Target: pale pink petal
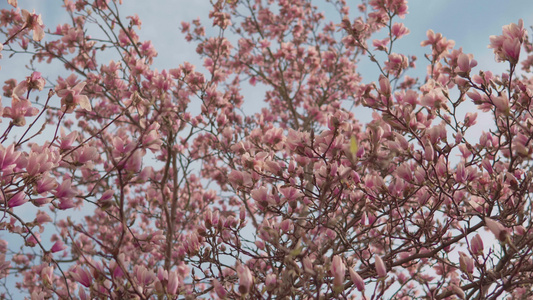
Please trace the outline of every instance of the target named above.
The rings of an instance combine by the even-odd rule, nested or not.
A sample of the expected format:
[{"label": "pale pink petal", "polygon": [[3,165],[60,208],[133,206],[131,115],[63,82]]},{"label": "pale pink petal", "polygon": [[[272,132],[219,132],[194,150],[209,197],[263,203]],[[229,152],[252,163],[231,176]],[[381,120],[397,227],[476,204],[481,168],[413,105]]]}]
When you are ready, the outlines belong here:
[{"label": "pale pink petal", "polygon": [[80,107],[88,111],[92,111],[92,109],[89,98],[87,96],[83,95],[77,95]]}]

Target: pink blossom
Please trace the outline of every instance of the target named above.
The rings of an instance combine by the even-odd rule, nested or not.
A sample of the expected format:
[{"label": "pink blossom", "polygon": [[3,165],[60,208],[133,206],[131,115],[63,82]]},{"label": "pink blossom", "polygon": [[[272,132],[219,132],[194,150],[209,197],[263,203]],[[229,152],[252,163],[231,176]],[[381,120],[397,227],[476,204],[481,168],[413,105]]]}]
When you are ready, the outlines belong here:
[{"label": "pink blossom", "polygon": [[250,292],[253,282],[253,277],[251,272],[246,265],[238,264],[236,270],[237,268],[237,274],[239,278],[239,292],[242,294],[246,294]]},{"label": "pink blossom", "polygon": [[485,224],[500,242],[504,242],[506,241],[509,234],[507,230],[503,225],[498,222],[487,217],[485,219],[484,218]]},{"label": "pink blossom", "polygon": [[521,18],[517,24],[512,23],[508,25],[503,26],[502,35],[496,36],[490,36],[490,44],[488,47],[493,49],[496,56],[496,61],[508,61],[515,65],[518,61],[520,52],[521,45],[526,37],[527,36],[527,32],[524,28],[523,20]]},{"label": "pink blossom", "polygon": [[55,196],[59,198],[70,198],[74,197],[77,193],[75,189],[72,186],[72,181],[69,179],[65,180],[63,180],[63,181],[56,189],[54,193]]},{"label": "pink blossom", "polygon": [[400,76],[400,75],[408,66],[408,58],[404,55],[403,54],[391,53],[392,54],[388,55],[388,59],[385,63],[385,70],[394,76]]},{"label": "pink blossom", "polygon": [[343,285],[345,277],[346,268],[343,261],[341,257],[337,255],[335,255],[332,260],[331,268],[330,270],[334,278],[333,281],[334,288],[337,289],[341,288]]},{"label": "pink blossom", "polygon": [[459,254],[460,269],[465,273],[470,274],[472,274],[474,270],[474,260],[466,254],[460,251]]},{"label": "pink blossom", "polygon": [[267,206],[269,203],[271,198],[268,191],[266,187],[262,187],[257,189],[256,189],[251,192],[251,197],[256,201],[263,206]]},{"label": "pink blossom", "polygon": [[21,94],[25,91],[21,90],[17,90],[16,93],[14,92],[12,100],[11,107],[5,107],[3,110],[3,117],[11,118],[14,126],[24,126],[26,123],[25,117],[29,117],[37,115],[39,111],[37,108],[31,106],[30,101],[24,98],[25,97]]},{"label": "pink blossom", "polygon": [[386,267],[381,257],[376,255],[375,256],[375,266],[377,274],[379,278],[383,278],[387,276],[387,272]]},{"label": "pink blossom", "polygon": [[24,22],[23,28],[33,30],[33,40],[36,41],[41,41],[44,37],[44,29],[43,31],[44,26],[40,15],[35,14],[35,12],[31,13],[24,9],[21,10],[22,17],[25,23]]},{"label": "pink blossom", "polygon": [[396,22],[392,25],[391,32],[395,37],[397,39],[402,37],[410,33],[410,30],[406,27],[405,27],[403,23],[396,23]]},{"label": "pink blossom", "polygon": [[44,285],[50,287],[52,284],[54,276],[53,273],[54,268],[51,266],[47,266],[41,269],[41,277]]},{"label": "pink blossom", "polygon": [[351,280],[359,291],[361,291],[361,292],[365,290],[365,285],[364,281],[360,275],[354,270],[351,267],[349,270]]},{"label": "pink blossom", "polygon": [[68,150],[72,148],[73,147],[73,143],[75,142],[77,138],[79,133],[76,131],[71,132],[67,135],[66,136],[63,127],[60,132],[61,136],[59,139],[58,145],[61,150]]},{"label": "pink blossom", "polygon": [[57,181],[53,178],[48,175],[44,175],[38,180],[37,181],[36,189],[38,194],[43,194],[52,190],[57,187]]},{"label": "pink blossom", "polygon": [[92,109],[89,99],[86,95],[82,95],[81,92],[85,86],[87,82],[80,82],[71,88],[67,88],[61,89],[56,91],[58,96],[61,97],[61,103],[63,110],[67,113],[72,112],[78,104],[82,108],[90,112]]},{"label": "pink blossom", "polygon": [[0,170],[6,173],[9,173],[8,169],[9,170],[13,169],[17,164],[17,162],[20,156],[20,152],[16,151],[15,152],[14,144],[12,144],[5,148],[1,145],[0,146]]},{"label": "pink blossom", "polygon": [[477,61],[476,61],[470,57],[472,56],[466,54],[462,53],[457,57],[458,74],[462,76],[466,76],[470,73],[471,69],[477,65]]},{"label": "pink blossom", "polygon": [[41,240],[40,235],[39,233],[35,232],[34,233],[27,236],[26,238],[25,245],[30,247],[34,247],[38,244],[39,244]]},{"label": "pink blossom", "polygon": [[384,38],[386,39],[380,40],[377,39],[373,40],[373,45],[375,48],[375,50],[383,51],[387,52],[388,50],[388,45],[390,41],[390,39],[388,38]]},{"label": "pink blossom", "polygon": [[390,96],[391,94],[391,89],[390,82],[388,78],[382,75],[380,75],[379,80],[379,92],[382,94],[386,96]]},{"label": "pink blossom", "polygon": [[464,119],[464,125],[468,127],[470,127],[476,124],[477,120],[477,116],[478,116],[477,112],[473,113],[471,112],[467,112]]},{"label": "pink blossom", "polygon": [[503,94],[499,96],[492,96],[491,98],[492,102],[496,108],[499,112],[504,114],[508,114],[510,109],[509,104],[509,100],[505,94]]},{"label": "pink blossom", "polygon": [[52,222],[52,218],[45,212],[41,211],[38,211],[36,217],[34,221],[36,224],[41,225],[45,223]]},{"label": "pink blossom", "polygon": [[226,297],[227,293],[226,289],[223,287],[217,279],[213,279],[212,282],[213,287],[215,292],[219,298],[223,299]]},{"label": "pink blossom", "polygon": [[79,266],[75,266],[72,271],[69,272],[73,279],[81,284],[86,287],[90,287],[92,283],[92,277],[90,273],[83,268]]},{"label": "pink blossom", "polygon": [[19,192],[9,198],[8,203],[8,207],[12,208],[15,207],[20,206],[27,202],[29,200],[25,193],[22,191]]},{"label": "pink blossom", "polygon": [[177,272],[175,271],[171,271],[168,276],[169,277],[168,279],[167,292],[171,295],[175,295],[178,289],[179,282],[179,278]]},{"label": "pink blossom", "polygon": [[302,259],[302,264],[304,271],[308,273],[313,276],[316,275],[316,271],[314,269],[313,263],[311,259],[307,256]]},{"label": "pink blossom", "polygon": [[278,277],[274,274],[268,274],[265,279],[265,284],[268,288],[272,288],[276,287],[277,283],[278,283],[277,278]]},{"label": "pink blossom", "polygon": [[50,251],[53,253],[55,253],[66,249],[67,248],[61,240],[59,240],[54,243],[55,244],[51,247]]}]

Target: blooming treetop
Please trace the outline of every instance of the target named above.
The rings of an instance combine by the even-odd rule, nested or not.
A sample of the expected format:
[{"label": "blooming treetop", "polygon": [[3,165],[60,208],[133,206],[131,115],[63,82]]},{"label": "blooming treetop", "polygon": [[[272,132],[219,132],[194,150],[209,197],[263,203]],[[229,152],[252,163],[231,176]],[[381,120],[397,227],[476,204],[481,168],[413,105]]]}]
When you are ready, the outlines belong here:
[{"label": "blooming treetop", "polygon": [[[416,56],[395,52],[394,42],[410,33],[401,19],[408,18],[406,0],[369,0],[357,5],[340,0],[328,2],[339,21],[329,21],[312,0],[257,0],[213,1],[209,16],[217,33],[208,35],[199,20],[182,23],[181,30],[203,58],[204,74],[188,62],[159,71],[151,66],[157,53],[151,42],[139,39],[140,18],[120,15],[120,1],[63,1],[70,23],[44,27],[39,13],[17,9],[17,1],[9,0],[10,8],[1,10],[0,30],[5,36],[0,53],[30,54],[32,70],[26,78],[12,78],[3,83],[4,97],[11,100],[11,106],[1,107],[0,184],[0,277],[16,281],[16,288],[33,299],[194,299],[204,297],[227,299],[377,299],[384,298],[407,299],[527,299],[533,297],[531,171],[533,125],[531,65],[533,48],[522,21],[504,26],[501,34],[489,38],[496,60],[508,65],[508,72],[474,71],[478,61],[439,33],[429,30],[421,46],[428,48],[427,77],[413,80],[404,73],[415,66]],[[240,92],[245,82],[265,88],[265,107],[252,114],[244,114],[242,106],[251,101]],[[492,118],[492,126],[475,140],[467,137],[479,114],[473,110],[461,118],[458,112],[468,101]],[[364,83],[356,62],[368,55],[381,75]],[[45,73],[44,63],[60,63],[67,73],[57,78]],[[362,125],[355,112],[360,105],[372,110],[372,120]],[[7,237],[24,241],[20,248],[8,244]],[[482,236],[494,235],[494,244],[483,240]],[[1,297],[18,298],[8,290]]]}]

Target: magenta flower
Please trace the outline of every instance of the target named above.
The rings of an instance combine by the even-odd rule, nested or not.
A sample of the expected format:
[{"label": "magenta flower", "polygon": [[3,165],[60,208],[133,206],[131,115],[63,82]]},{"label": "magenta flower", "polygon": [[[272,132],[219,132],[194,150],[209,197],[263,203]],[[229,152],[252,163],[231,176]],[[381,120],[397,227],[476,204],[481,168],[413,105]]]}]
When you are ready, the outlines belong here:
[{"label": "magenta flower", "polygon": [[84,269],[78,266],[75,266],[73,270],[69,272],[73,279],[81,284],[86,287],[90,287],[92,283],[92,277],[90,273]]},{"label": "magenta flower", "polygon": [[59,240],[54,243],[55,244],[51,247],[50,251],[53,253],[55,253],[63,250],[67,248],[61,240]]},{"label": "magenta flower", "polygon": [[28,199],[23,191],[20,191],[11,197],[8,201],[8,207],[12,208],[15,207],[22,205],[28,201]]},{"label": "magenta flower", "polygon": [[85,86],[87,82],[80,82],[73,87],[69,88],[62,89],[57,91],[57,95],[61,98],[61,104],[67,114],[68,113],[72,112],[78,104],[82,108],[90,112],[92,109],[89,99],[86,95],[82,95],[81,92]]}]

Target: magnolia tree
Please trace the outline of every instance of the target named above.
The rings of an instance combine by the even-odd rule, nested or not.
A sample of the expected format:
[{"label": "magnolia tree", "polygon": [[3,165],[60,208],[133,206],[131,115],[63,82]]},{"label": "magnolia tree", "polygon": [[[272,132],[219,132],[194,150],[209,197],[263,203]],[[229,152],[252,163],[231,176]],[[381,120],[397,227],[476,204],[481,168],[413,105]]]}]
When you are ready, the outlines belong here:
[{"label": "magnolia tree", "polygon": [[[404,73],[415,66],[415,57],[393,51],[395,42],[410,32],[400,21],[407,13],[406,0],[369,0],[357,5],[341,0],[316,3],[310,0],[237,0],[212,2],[209,36],[199,20],[180,25],[187,40],[195,44],[206,71],[200,72],[189,62],[160,71],[150,67],[157,53],[150,41],[141,41],[137,33],[142,24],[137,16],[121,17],[119,0],[63,1],[69,24],[43,24],[39,13],[17,8],[16,0],[8,0],[11,7],[0,12],[4,60],[14,54],[29,57],[27,77],[8,79],[4,84],[0,155],[0,272],[4,291],[1,298],[62,299],[186,299],[206,298],[247,299],[503,299],[533,299],[532,165],[533,138],[533,81],[528,73],[533,63],[533,50],[522,21],[504,26],[502,34],[489,38],[497,60],[508,65],[508,72],[473,71],[474,57],[431,29],[420,45],[427,47],[427,77],[414,80]],[[369,57],[381,75],[363,80],[356,64],[361,57]],[[478,112],[463,112],[473,102],[489,124],[479,136],[471,136]],[[356,119],[361,106],[372,111],[372,120],[364,124]],[[266,94],[247,99],[242,90],[254,85]],[[61,76],[47,72],[48,63],[63,66]],[[245,107],[262,101],[264,107],[249,115]]]}]

